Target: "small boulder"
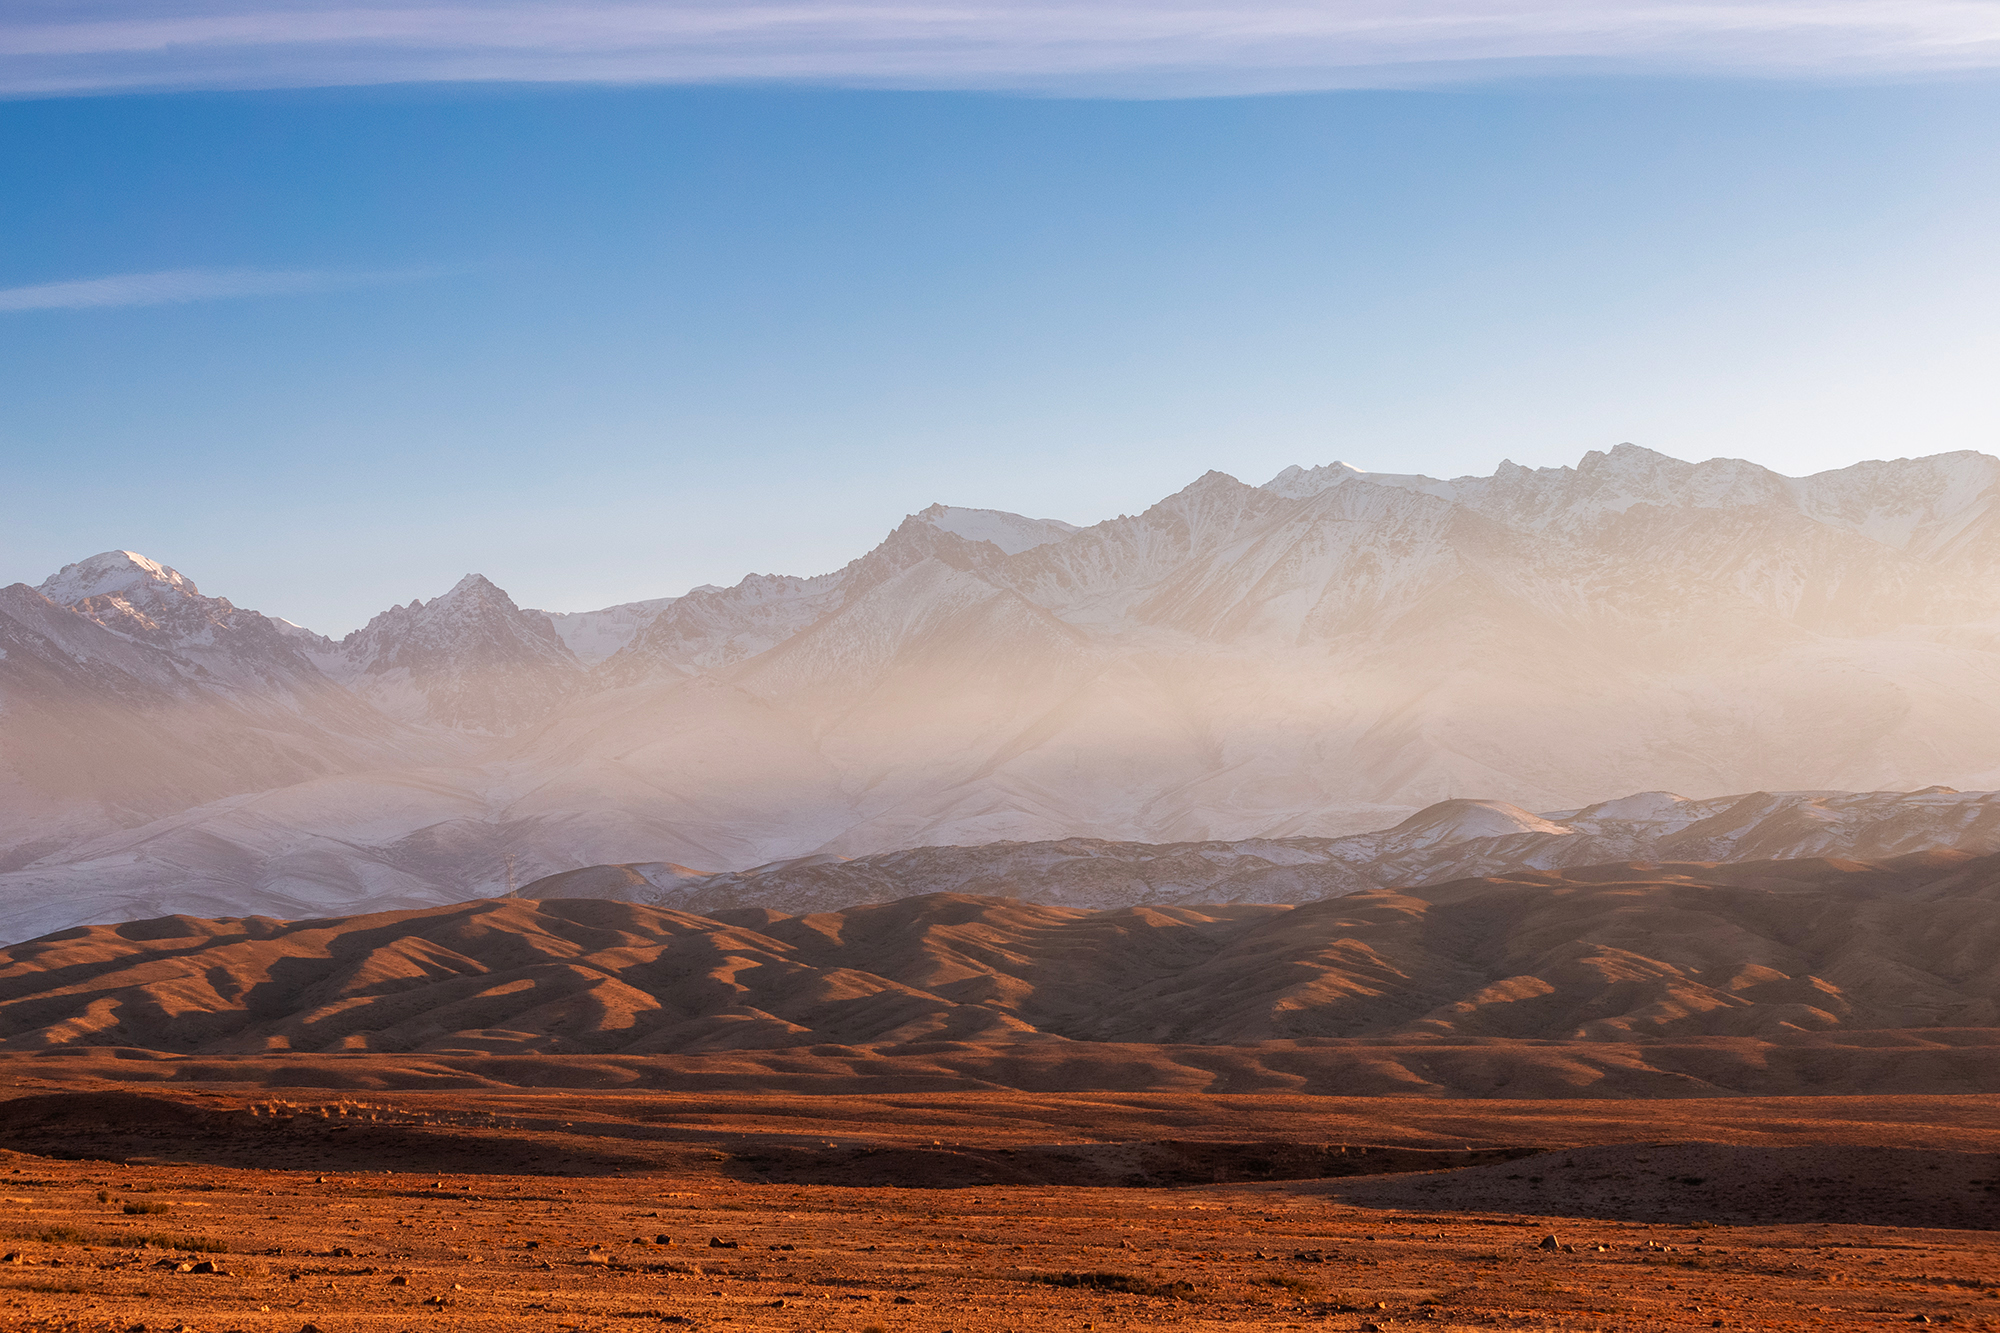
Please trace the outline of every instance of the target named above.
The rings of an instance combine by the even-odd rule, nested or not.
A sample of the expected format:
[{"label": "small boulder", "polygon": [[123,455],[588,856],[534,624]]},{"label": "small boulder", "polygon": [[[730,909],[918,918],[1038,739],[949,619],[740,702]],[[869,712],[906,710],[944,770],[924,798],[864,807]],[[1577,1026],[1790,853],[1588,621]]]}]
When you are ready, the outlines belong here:
[{"label": "small boulder", "polygon": [[1564,1247],[1557,1236],[1553,1234],[1548,1234],[1538,1244],[1537,1248],[1546,1251],[1554,1252],[1559,1251]]}]

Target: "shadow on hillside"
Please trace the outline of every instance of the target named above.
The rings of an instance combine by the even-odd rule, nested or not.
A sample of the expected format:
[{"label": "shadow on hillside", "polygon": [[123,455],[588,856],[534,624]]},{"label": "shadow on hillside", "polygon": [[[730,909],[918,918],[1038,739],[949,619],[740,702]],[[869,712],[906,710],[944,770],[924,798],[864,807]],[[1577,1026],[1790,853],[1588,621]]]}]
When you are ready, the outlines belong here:
[{"label": "shadow on hillside", "polygon": [[451,1124],[436,1120],[330,1117],[317,1114],[257,1114],[248,1109],[212,1109],[169,1098],[107,1091],[48,1094],[0,1102],[0,1142],[13,1151],[52,1159],[223,1166],[242,1169],[589,1176],[658,1168],[660,1162],[564,1135]]}]

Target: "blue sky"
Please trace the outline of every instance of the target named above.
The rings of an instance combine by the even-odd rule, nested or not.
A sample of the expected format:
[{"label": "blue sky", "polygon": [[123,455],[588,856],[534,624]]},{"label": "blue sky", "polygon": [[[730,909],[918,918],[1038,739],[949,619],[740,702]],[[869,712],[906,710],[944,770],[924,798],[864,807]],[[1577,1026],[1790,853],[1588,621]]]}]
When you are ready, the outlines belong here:
[{"label": "blue sky", "polygon": [[[508,60],[440,31],[396,44],[341,29],[312,49],[254,30],[252,8],[164,6],[242,40],[173,45],[173,67],[108,4],[86,42],[39,9],[1,29],[0,306],[0,581],[37,581],[65,561],[125,546],[178,566],[210,592],[335,633],[479,569],[528,605],[577,610],[765,572],[834,568],[932,500],[1089,521],[1139,509],[1213,466],[1257,482],[1293,461],[1451,474],[1559,462],[1627,439],[1685,457],[1746,456],[1790,472],[1999,443],[2000,298],[1991,238],[2000,232],[2000,94],[1971,29],[1952,60],[1866,62],[1822,31],[1753,49],[1678,34],[1606,52],[1504,45],[1354,50],[1325,35],[1309,61],[1099,32],[1081,56],[1023,40],[1052,19],[1009,5],[968,55],[808,32],[786,51],[683,43],[715,68],[633,69],[686,52],[672,42],[593,53],[556,43],[527,4]],[[688,19],[714,15],[694,3],[619,8]]]}]

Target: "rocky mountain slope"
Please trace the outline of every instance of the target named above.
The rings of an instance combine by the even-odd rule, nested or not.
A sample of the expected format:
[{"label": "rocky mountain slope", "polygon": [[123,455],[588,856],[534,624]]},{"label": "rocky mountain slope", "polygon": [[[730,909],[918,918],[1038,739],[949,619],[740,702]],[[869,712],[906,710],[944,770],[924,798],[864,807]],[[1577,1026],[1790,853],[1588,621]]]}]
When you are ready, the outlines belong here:
[{"label": "rocky mountain slope", "polygon": [[583,687],[583,666],[545,613],[519,610],[505,592],[475,573],[427,604],[419,600],[384,612],[336,645],[324,644],[315,655],[327,673],[392,717],[472,735],[508,736],[540,720]]},{"label": "rocky mountain slope", "polygon": [[1490,1039],[1622,1043],[1724,1037],[1785,1041],[1817,1034],[1919,1030],[1936,1044],[2000,1026],[2000,857],[1938,852],[1874,862],[1813,860],[1653,867],[1614,865],[1491,877],[1300,904],[1130,908],[1092,912],[948,893],[796,917],[761,908],[702,915],[595,899],[493,900],[418,911],[304,921],[167,919],[77,928],[0,951],[0,1049],[29,1050],[110,1046],[179,1053],[372,1052],[635,1054],[951,1042],[1076,1044],[1073,1060],[1090,1061],[1089,1043],[1251,1045],[1276,1041]]},{"label": "rocky mountain slope", "polygon": [[2000,460],[1970,452],[1869,464],[1795,480],[1732,459],[1690,464],[1625,445],[1576,465],[1449,480],[1295,468],[1259,487],[1213,472],[1143,512],[1090,526],[933,505],[841,570],[810,577],[771,575],[567,619],[522,609],[482,577],[386,613],[340,643],[204,596],[171,568],[114,552],[0,596],[0,936],[174,908],[214,913],[358,910],[479,896],[578,865],[668,862],[714,873],[824,853],[852,857],[926,846],[1089,839],[1156,844],[1333,838],[1390,825],[1439,802],[1479,797],[1530,810],[1574,810],[1633,792],[1884,791],[2000,786]]},{"label": "rocky mountain slope", "polygon": [[[414,757],[388,720],[324,675],[309,659],[289,626],[208,596],[176,572],[122,551],[68,566],[35,589],[19,584],[0,589],[0,873],[51,856],[122,826],[136,826],[247,789],[282,789],[325,774],[400,764]],[[0,889],[0,906],[15,896]]]}]

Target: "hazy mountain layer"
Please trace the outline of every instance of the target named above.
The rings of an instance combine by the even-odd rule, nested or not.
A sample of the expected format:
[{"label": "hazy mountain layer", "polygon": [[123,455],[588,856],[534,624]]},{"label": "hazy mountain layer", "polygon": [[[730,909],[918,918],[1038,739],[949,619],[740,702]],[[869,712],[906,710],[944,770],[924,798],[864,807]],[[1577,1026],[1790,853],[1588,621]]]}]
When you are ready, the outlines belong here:
[{"label": "hazy mountain layer", "polygon": [[1134,907],[1099,913],[948,893],[801,917],[749,908],[710,917],[597,899],[495,900],[410,912],[296,922],[173,918],[78,928],[0,951],[0,1045],[12,1050],[113,1046],[211,1054],[283,1051],[658,1053],[931,1042],[1244,1044],[1324,1038],[1500,1038],[1594,1043],[1863,1031],[1989,1029],[2000,1025],[2000,858],[1941,852],[1880,862],[1808,861],[1650,867],[1611,865],[1361,893],[1297,906]]},{"label": "hazy mountain layer", "polygon": [[391,609],[339,643],[202,594],[176,571],[126,552],[95,557],[0,596],[0,912],[9,932],[160,910],[305,912],[428,903],[488,894],[576,865],[660,862],[724,872],[812,854],[1078,838],[1150,844],[1334,837],[1386,826],[1439,801],[1478,796],[1529,810],[1574,810],[1631,792],[1864,791],[2000,787],[2000,461],[1975,452],[1861,465],[1797,480],[1731,459],[1693,465],[1625,445],[1577,465],[1447,480],[1293,468],[1259,488],[1214,472],[1140,514],[1087,526],[933,505],[841,570],[811,577],[773,575],[570,617],[524,610],[476,574],[437,598]]},{"label": "hazy mountain layer", "polygon": [[709,875],[664,862],[597,866],[550,875],[519,890],[522,897],[599,897],[700,912],[750,906],[805,914],[930,892],[1010,895],[1045,904],[1103,910],[1139,904],[1302,903],[1372,888],[1431,885],[1476,876],[1594,865],[1613,860],[1665,862],[1891,857],[1945,846],[1980,853],[2000,852],[2000,793],[1958,793],[1939,788],[1917,793],[1758,793],[1701,801],[1656,792],[1540,817],[1497,801],[1450,801],[1430,807],[1391,829],[1335,839],[1292,838],[1154,845],[1088,839],[920,848],[850,859],[821,855]]}]

